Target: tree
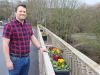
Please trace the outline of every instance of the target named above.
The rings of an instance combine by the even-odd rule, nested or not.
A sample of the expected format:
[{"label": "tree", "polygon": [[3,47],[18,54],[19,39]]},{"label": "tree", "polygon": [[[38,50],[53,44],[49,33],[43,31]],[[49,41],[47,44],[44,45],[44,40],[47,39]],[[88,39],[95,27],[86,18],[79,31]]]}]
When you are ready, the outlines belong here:
[{"label": "tree", "polygon": [[[8,18],[9,17],[11,13],[10,4],[8,1],[9,0],[4,0],[0,2],[0,16],[4,17],[3,18],[3,20]],[[2,14],[2,12],[3,12],[3,13]]]}]

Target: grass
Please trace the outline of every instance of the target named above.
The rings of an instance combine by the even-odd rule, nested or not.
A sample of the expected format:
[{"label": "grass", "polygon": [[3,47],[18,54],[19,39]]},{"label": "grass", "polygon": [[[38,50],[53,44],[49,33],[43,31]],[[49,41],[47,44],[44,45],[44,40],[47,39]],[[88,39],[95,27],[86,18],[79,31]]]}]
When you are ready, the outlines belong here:
[{"label": "grass", "polygon": [[[78,34],[74,34],[72,35],[72,38],[78,42],[77,44],[82,43],[82,45],[80,47],[82,47],[82,49],[80,51],[82,50],[83,52],[86,52],[87,54],[85,54],[95,61],[100,64],[100,42],[97,40],[96,36],[94,34],[91,33],[90,35],[89,33],[78,33]],[[84,49],[83,51],[82,49]],[[84,47],[84,48],[83,48]]]},{"label": "grass", "polygon": [[88,46],[90,46],[97,49],[100,49],[100,43],[96,38],[96,36],[91,33],[92,34],[86,33],[80,33],[72,35],[72,38],[78,41],[78,43],[82,43]]}]

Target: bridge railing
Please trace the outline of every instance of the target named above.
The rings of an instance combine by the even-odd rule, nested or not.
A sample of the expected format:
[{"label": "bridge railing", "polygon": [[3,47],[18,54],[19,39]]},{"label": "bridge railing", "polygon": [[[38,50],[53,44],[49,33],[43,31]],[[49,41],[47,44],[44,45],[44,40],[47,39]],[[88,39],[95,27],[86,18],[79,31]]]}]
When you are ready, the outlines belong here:
[{"label": "bridge railing", "polygon": [[[39,67],[40,75],[55,75],[55,73],[53,69],[52,65],[50,61],[50,59],[47,52],[43,52],[42,54],[39,50]],[[37,26],[37,28],[38,38],[42,46],[45,47],[45,46],[44,42],[42,38],[42,34],[41,34],[39,26]]]},{"label": "bridge railing", "polygon": [[74,48],[66,42],[57,36],[46,28],[42,26],[39,27],[41,28],[47,32],[48,34],[47,43],[49,44],[57,47],[64,50],[63,54],[64,60],[65,58],[66,63],[70,65],[71,69],[70,75],[100,75],[100,65],[95,62],[82,53],[78,51],[78,50]]}]

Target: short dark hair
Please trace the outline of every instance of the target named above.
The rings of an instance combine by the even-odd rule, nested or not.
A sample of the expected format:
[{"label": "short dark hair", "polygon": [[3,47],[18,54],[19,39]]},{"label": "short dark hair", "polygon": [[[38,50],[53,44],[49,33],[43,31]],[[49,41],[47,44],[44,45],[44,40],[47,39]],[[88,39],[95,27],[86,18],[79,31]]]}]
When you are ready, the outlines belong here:
[{"label": "short dark hair", "polygon": [[18,8],[18,7],[23,6],[21,7],[27,8],[25,4],[20,4],[16,6],[15,11],[16,12]]}]

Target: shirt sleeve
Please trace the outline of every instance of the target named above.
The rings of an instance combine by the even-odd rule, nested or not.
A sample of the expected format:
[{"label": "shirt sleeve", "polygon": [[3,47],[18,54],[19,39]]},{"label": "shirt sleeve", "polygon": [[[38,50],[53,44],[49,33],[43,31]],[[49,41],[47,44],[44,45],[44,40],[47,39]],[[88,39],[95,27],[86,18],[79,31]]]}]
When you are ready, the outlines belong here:
[{"label": "shirt sleeve", "polygon": [[34,33],[31,25],[31,37]]},{"label": "shirt sleeve", "polygon": [[12,32],[11,25],[5,25],[3,31],[3,35],[2,36],[6,38],[10,39],[10,38],[12,34]]}]

